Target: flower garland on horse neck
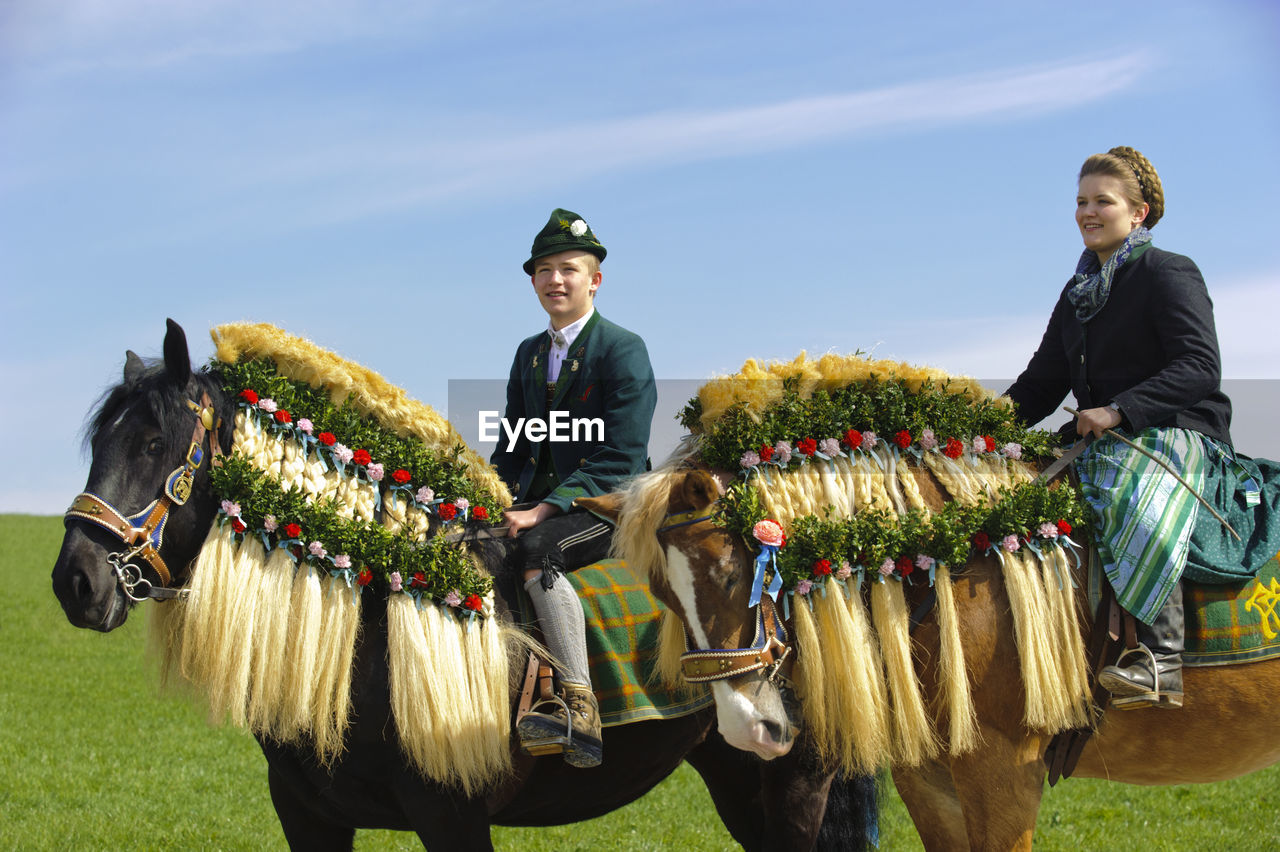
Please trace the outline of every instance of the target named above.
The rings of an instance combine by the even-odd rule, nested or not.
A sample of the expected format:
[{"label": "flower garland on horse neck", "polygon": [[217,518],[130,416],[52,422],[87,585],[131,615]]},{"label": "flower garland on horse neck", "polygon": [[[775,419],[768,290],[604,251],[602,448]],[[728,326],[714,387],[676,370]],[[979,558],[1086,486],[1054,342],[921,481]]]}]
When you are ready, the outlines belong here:
[{"label": "flower garland on horse neck", "polygon": [[[971,555],[1076,546],[1069,535],[1086,520],[1082,505],[1071,488],[1050,489],[1036,481],[1026,460],[1050,455],[1052,434],[1020,425],[1006,399],[998,399],[974,381],[900,363],[830,355],[813,362],[802,354],[792,362],[768,365],[749,360],[738,375],[709,381],[681,412],[681,423],[699,438],[699,457],[712,467],[737,473],[718,506],[717,523],[760,545],[752,603],[764,592],[782,595],[786,611],[794,595],[813,603],[809,596],[835,582],[849,594],[848,582],[904,580],[921,571],[932,585],[938,565],[965,563]],[[953,499],[942,510],[928,511],[908,466],[928,467]]]}]

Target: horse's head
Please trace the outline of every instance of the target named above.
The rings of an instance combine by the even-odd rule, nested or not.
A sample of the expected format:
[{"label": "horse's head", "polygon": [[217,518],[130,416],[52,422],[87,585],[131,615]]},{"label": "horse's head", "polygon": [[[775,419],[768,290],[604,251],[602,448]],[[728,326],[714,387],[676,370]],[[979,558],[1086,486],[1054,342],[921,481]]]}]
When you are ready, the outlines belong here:
[{"label": "horse's head", "polygon": [[718,478],[703,469],[660,470],[637,479],[625,493],[597,499],[579,499],[578,504],[619,519],[618,543],[630,563],[647,571],[652,593],[680,617],[691,650],[682,657],[682,672],[689,681],[709,683],[716,702],[720,734],[732,745],[769,760],[787,754],[794,742],[796,706],[779,671],[788,651],[787,636],[767,596],[761,606],[750,606],[754,561],[743,541],[711,522],[712,507],[724,490]]},{"label": "horse's head", "polygon": [[108,392],[90,424],[91,467],[84,492],[76,497],[66,515],[66,534],[52,574],[53,589],[72,624],[108,632],[124,623],[132,603],[148,594],[159,597],[164,586],[179,585],[205,537],[217,508],[208,475],[211,452],[207,432],[229,447],[231,426],[221,422],[217,412],[223,408],[223,394],[211,376],[192,372],[186,337],[181,327],[169,319],[162,364],[148,366],[132,352],[127,352],[123,381]]}]

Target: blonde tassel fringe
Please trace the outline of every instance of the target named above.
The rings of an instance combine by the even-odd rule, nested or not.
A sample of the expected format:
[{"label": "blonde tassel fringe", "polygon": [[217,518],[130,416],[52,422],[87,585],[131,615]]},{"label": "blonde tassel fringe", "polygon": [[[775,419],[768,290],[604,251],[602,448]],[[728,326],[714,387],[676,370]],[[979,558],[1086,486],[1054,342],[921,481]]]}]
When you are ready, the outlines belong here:
[{"label": "blonde tassel fringe", "polygon": [[1000,559],[1014,622],[1026,703],[1024,721],[1030,727],[1052,733],[1072,726],[1072,714],[1060,676],[1062,672],[1055,641],[1056,633],[1043,593],[1043,584],[1035,556],[1025,552],[1011,553],[1000,551]]},{"label": "blonde tassel fringe", "polygon": [[947,706],[949,721],[948,736],[950,754],[961,754],[971,751],[978,745],[977,722],[959,630],[959,622],[949,570],[944,565],[938,565],[935,574],[936,605],[940,637],[939,675]]},{"label": "blonde tassel fringe", "polygon": [[892,715],[895,760],[903,764],[914,767],[937,754],[938,744],[928,717],[913,666],[909,628],[909,618],[901,585],[897,581],[872,582],[871,595],[873,619],[886,669],[893,710]]},{"label": "blonde tassel fringe", "polygon": [[835,727],[826,738],[836,746],[833,757],[842,766],[869,774],[889,761],[891,740],[887,701],[879,653],[869,629],[860,599],[848,602],[838,582],[828,581],[825,596],[819,592],[814,599],[814,612],[824,665],[824,679],[829,705],[828,720]]},{"label": "blonde tassel fringe", "polygon": [[828,761],[838,758],[841,751],[837,733],[841,720],[833,714],[827,698],[822,646],[819,640],[813,616],[803,598],[795,597],[791,609],[796,640],[797,660],[795,666],[795,680],[798,696],[805,711],[805,721],[818,754]]},{"label": "blonde tassel fringe", "polygon": [[349,720],[351,669],[360,620],[359,595],[353,595],[345,580],[336,575],[322,580],[321,630],[312,698],[311,734],[314,739],[318,756],[327,764],[342,753],[345,730]]},{"label": "blonde tassel fringe", "polygon": [[[480,791],[510,769],[508,708],[505,699],[508,677],[507,659],[495,620],[476,621],[469,627],[431,603],[419,610],[408,596],[393,596],[388,602],[388,642],[392,707],[402,745],[412,762],[434,780],[459,786],[469,795]],[[466,671],[466,660],[485,660],[488,667],[482,671]],[[491,681],[477,689],[467,687],[471,679]]]}]

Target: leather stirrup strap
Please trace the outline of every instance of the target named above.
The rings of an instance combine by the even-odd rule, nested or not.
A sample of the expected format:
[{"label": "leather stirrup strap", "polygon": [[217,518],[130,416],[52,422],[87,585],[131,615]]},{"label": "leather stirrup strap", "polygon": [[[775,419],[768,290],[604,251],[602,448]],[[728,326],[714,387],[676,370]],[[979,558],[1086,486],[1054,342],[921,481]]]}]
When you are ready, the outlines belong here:
[{"label": "leather stirrup strap", "polygon": [[528,713],[532,706],[538,678],[539,666],[539,658],[531,651],[516,709],[516,723]]}]

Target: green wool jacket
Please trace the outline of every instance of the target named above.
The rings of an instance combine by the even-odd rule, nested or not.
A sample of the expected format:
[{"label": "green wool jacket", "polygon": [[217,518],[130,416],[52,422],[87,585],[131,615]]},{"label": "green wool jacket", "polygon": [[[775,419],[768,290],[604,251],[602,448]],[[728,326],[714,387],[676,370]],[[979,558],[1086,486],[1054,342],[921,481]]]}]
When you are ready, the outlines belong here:
[{"label": "green wool jacket", "polygon": [[[576,497],[605,495],[647,468],[647,445],[656,403],[656,386],[646,347],[641,337],[605,319],[596,311],[573,343],[561,367],[550,410],[567,414],[562,430],[570,440],[532,440],[523,428],[510,451],[508,434],[503,430],[491,460],[520,502],[540,498],[567,513]],[[517,349],[508,380],[505,422],[513,429],[520,418],[550,420],[547,404],[547,371],[551,340],[546,330],[525,339]],[[540,459],[555,485],[547,495],[533,493]],[[603,427],[579,428],[578,440],[572,440],[570,421],[599,419]]]}]

